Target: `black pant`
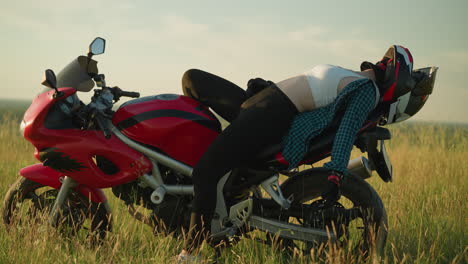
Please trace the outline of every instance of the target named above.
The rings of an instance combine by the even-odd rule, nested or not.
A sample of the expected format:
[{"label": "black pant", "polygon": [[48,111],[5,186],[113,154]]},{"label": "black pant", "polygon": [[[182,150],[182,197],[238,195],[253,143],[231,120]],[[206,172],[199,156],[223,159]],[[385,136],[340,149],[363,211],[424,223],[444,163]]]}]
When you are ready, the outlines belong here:
[{"label": "black pant", "polygon": [[[261,150],[272,144],[281,142],[282,138],[287,132],[293,119],[297,113],[297,109],[287,96],[274,85],[264,89],[242,103],[242,93],[238,91],[243,90],[234,84],[214,75],[198,70],[191,70],[183,76],[184,94],[197,98],[219,99],[219,102],[205,102],[212,108],[231,123],[212,143],[193,169],[194,196],[193,211],[201,215],[205,221],[205,226],[210,224],[216,205],[216,190],[217,184],[221,177],[234,168],[243,166],[250,162]],[[207,95],[214,94],[214,98]]]},{"label": "black pant", "polygon": [[215,75],[196,69],[191,69],[184,73],[182,80],[182,86],[184,94],[195,99],[214,110],[219,115],[228,122],[232,122],[239,114],[241,104],[247,99],[246,92],[235,84]]}]

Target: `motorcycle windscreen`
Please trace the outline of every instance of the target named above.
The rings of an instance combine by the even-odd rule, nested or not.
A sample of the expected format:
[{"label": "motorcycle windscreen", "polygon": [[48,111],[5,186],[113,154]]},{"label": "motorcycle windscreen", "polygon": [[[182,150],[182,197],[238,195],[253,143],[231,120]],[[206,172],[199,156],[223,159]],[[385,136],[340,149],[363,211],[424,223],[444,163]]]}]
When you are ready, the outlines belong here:
[{"label": "motorcycle windscreen", "polygon": [[57,74],[57,87],[70,87],[74,88],[79,91],[84,92],[89,92],[94,86],[94,82],[91,76],[98,74],[97,62],[85,56],[80,56],[75,59]]}]

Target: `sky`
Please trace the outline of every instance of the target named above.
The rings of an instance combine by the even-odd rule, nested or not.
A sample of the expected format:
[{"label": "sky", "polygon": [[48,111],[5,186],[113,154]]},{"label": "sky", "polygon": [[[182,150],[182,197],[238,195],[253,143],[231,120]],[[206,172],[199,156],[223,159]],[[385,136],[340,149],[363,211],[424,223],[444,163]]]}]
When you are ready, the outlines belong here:
[{"label": "sky", "polygon": [[[181,93],[181,78],[186,69],[197,68],[222,76],[244,88],[250,78],[260,77],[276,82],[301,73],[318,64],[334,64],[357,71],[362,60],[378,61],[390,45],[398,44],[409,48],[414,58],[416,68],[435,66],[440,67],[433,93],[422,110],[414,116],[412,120],[455,122],[468,122],[466,77],[468,73],[468,15],[468,1],[464,0],[360,1],[333,0],[245,1],[200,0],[196,1],[124,0],[82,0],[78,1],[60,0],[27,1],[19,0],[11,1],[1,0],[0,25],[2,59],[0,63],[0,76],[2,83],[0,98],[31,100],[42,88],[40,84],[46,68],[53,69],[56,73],[77,56],[86,54],[90,42],[99,35],[107,40],[105,53],[96,57],[100,72],[106,75],[107,84],[131,91],[139,91],[143,96],[165,93]],[[80,98],[85,101],[89,99],[90,94],[79,93]]]}]

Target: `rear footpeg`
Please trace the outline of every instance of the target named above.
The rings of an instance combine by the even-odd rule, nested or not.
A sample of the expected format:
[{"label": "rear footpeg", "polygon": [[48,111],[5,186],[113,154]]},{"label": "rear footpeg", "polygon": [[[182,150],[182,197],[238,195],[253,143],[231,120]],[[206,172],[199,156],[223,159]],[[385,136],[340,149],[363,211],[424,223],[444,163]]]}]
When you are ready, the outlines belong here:
[{"label": "rear footpeg", "polygon": [[262,231],[271,233],[279,235],[279,237],[298,240],[312,242],[324,243],[328,241],[333,241],[337,240],[335,234],[327,232],[325,230],[313,228],[307,228],[294,224],[287,223],[276,220],[264,218],[258,216],[252,215],[249,220],[248,224],[253,227]]},{"label": "rear footpeg", "polygon": [[263,188],[272,198],[275,202],[279,204],[282,208],[287,209],[291,206],[291,201],[290,201],[283,196],[278,180],[279,177],[277,173],[271,177],[265,180],[259,185],[263,187]]}]

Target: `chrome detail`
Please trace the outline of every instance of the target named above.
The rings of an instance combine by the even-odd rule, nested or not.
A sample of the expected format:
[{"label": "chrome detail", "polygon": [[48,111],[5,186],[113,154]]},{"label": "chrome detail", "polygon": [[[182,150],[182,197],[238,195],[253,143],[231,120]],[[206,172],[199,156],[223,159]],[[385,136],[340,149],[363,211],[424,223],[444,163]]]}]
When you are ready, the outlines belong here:
[{"label": "chrome detail", "polygon": [[287,223],[271,219],[264,218],[254,215],[252,215],[249,219],[248,223],[250,226],[265,232],[276,234],[280,237],[305,241],[323,243],[329,240],[333,241],[336,240],[335,234],[326,231],[321,229],[311,228],[306,228],[295,224]]},{"label": "chrome detail", "polygon": [[194,194],[194,190],[193,185],[163,185],[164,189],[165,188],[167,193],[172,194],[188,195],[192,195]]},{"label": "chrome detail", "polygon": [[159,166],[157,162],[153,160],[151,160],[153,166],[152,175],[156,183],[156,184],[161,185],[165,184],[164,183],[164,182],[161,175],[159,168]]},{"label": "chrome detail", "polygon": [[22,136],[24,137],[24,133],[26,125],[26,124],[24,120],[25,119],[23,119],[20,124],[20,131]]},{"label": "chrome detail", "polygon": [[170,194],[187,195],[193,195],[194,191],[193,185],[171,185],[161,184],[151,176],[147,174],[143,174],[139,179],[143,184],[150,187],[154,189],[153,193],[151,195],[151,200],[153,203],[160,204],[162,201],[166,193]]},{"label": "chrome detail", "polygon": [[151,201],[155,204],[161,204],[164,199],[166,193],[166,189],[164,187],[160,186],[161,187],[155,188],[157,189],[153,191],[150,197]]},{"label": "chrome detail", "polygon": [[160,153],[154,151],[148,148],[143,146],[127,137],[119,131],[120,130],[116,127],[108,120],[108,126],[113,134],[114,134],[123,142],[132,148],[140,152],[162,164],[175,170],[187,176],[191,176],[193,168],[182,163],[167,156]]},{"label": "chrome detail", "polygon": [[362,156],[360,157],[359,157],[349,161],[347,168],[350,173],[360,177],[360,178],[365,179],[369,178],[372,174],[372,170],[369,163],[368,159]]},{"label": "chrome detail", "polygon": [[62,182],[62,184],[57,195],[57,197],[55,201],[52,209],[49,215],[49,224],[54,227],[57,227],[60,213],[65,202],[72,188],[76,187],[78,185],[76,181],[73,179],[67,176],[65,176],[61,182]]},{"label": "chrome detail", "polygon": [[112,210],[108,201],[107,199],[106,201],[105,201],[102,203],[107,212],[111,214],[112,212]]},{"label": "chrome detail", "polygon": [[148,187],[148,186],[154,189],[155,189],[162,185],[158,183],[157,183],[155,179],[150,175],[146,174],[144,174],[138,178],[139,180],[142,184],[138,184],[142,187]]},{"label": "chrome detail", "polygon": [[282,208],[287,209],[291,206],[291,201],[290,201],[283,196],[278,180],[279,176],[276,174],[262,182],[260,185],[272,198],[275,202],[279,204]]},{"label": "chrome detail", "polygon": [[193,185],[166,185],[163,180],[161,176],[158,164],[152,160],[153,170],[152,175],[144,174],[139,178],[140,182],[140,186],[148,186],[154,189],[150,197],[151,201],[156,204],[159,204],[163,202],[166,193],[172,194],[187,195],[193,195],[194,191]]}]

